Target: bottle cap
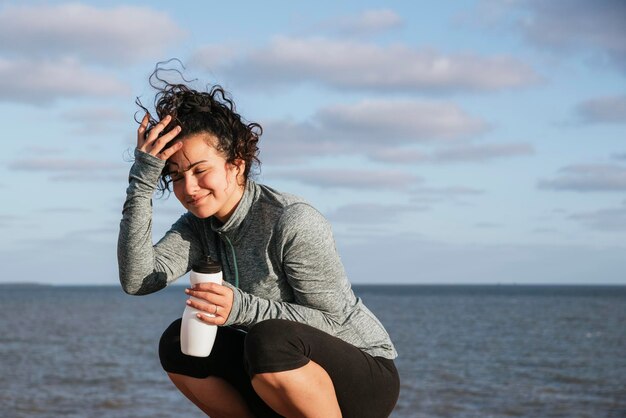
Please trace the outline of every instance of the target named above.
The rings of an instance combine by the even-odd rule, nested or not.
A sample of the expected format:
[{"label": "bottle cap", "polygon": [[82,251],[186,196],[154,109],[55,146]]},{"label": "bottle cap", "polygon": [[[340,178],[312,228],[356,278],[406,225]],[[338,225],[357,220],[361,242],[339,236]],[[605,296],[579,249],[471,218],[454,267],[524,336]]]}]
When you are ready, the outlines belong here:
[{"label": "bottle cap", "polygon": [[206,256],[204,260],[192,266],[192,270],[198,273],[202,273],[209,274],[218,273],[222,271],[220,263],[214,260],[209,256]]}]

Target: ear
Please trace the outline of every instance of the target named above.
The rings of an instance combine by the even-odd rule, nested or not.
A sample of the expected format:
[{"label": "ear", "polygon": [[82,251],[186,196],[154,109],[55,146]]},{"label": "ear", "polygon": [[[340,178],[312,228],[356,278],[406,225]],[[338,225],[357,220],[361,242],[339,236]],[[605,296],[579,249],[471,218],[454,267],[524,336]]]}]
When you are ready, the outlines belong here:
[{"label": "ear", "polygon": [[236,159],[233,164],[233,166],[237,169],[238,175],[239,173],[243,174],[245,170],[246,163],[245,162],[243,159]]},{"label": "ear", "polygon": [[236,174],[236,177],[239,181],[239,179],[243,179],[243,177],[245,170],[246,164],[244,160],[242,159],[235,159],[234,162],[229,164]]}]

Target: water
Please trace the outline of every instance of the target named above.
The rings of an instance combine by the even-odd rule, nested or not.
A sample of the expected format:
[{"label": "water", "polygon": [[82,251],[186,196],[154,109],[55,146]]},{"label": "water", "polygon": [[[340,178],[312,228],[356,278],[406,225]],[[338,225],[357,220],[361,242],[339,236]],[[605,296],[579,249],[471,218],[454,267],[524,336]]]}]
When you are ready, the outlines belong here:
[{"label": "water", "polygon": [[[356,291],[387,327],[400,353],[397,363],[402,382],[400,399],[392,417],[626,417],[626,287],[472,286],[409,286],[405,287],[357,286]],[[204,416],[177,392],[160,368],[157,353],[157,341],[163,329],[183,311],[185,297],[180,287],[141,297],[129,297],[116,287],[18,287],[0,286],[0,417],[199,417]]]}]

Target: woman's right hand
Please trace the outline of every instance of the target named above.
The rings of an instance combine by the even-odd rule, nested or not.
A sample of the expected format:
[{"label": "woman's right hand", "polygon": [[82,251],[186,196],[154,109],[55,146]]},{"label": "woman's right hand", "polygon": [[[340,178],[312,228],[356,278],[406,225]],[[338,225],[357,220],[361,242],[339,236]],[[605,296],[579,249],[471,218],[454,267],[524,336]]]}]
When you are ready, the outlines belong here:
[{"label": "woman's right hand", "polygon": [[181,130],[180,126],[175,127],[165,134],[159,137],[159,136],[170,122],[172,118],[168,115],[158,123],[146,134],[147,128],[150,118],[147,112],[140,124],[137,133],[137,149],[165,161],[182,147],[182,142],[177,142],[170,147],[164,150],[165,145],[174,140]]}]

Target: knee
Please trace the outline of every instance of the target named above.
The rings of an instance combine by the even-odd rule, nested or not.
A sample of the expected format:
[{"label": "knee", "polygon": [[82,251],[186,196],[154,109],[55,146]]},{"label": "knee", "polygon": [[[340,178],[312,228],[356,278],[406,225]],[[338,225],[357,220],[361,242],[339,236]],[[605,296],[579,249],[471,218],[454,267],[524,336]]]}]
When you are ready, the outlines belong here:
[{"label": "knee", "polygon": [[306,346],[299,337],[296,329],[298,324],[292,321],[276,319],[271,319],[259,323],[250,329],[245,339],[244,350],[248,372],[251,377],[261,373],[268,374],[300,367],[308,362]]},{"label": "knee", "polygon": [[251,376],[251,383],[253,387],[257,392],[264,387],[275,389],[279,389],[283,387],[283,382],[281,378],[282,374],[275,372],[269,372],[265,373],[258,373]]},{"label": "knee", "polygon": [[177,319],[165,330],[160,339],[159,344],[159,356],[162,367],[166,372],[176,373],[178,368],[176,367],[182,354],[180,347],[180,331],[182,319]]},{"label": "knee", "polygon": [[261,322],[252,327],[246,336],[244,346],[246,355],[255,353],[266,352],[274,352],[284,346],[290,333],[288,329],[291,321],[276,319],[269,319]]}]

